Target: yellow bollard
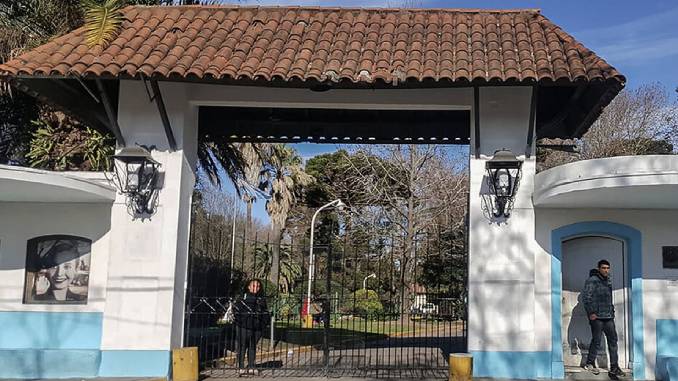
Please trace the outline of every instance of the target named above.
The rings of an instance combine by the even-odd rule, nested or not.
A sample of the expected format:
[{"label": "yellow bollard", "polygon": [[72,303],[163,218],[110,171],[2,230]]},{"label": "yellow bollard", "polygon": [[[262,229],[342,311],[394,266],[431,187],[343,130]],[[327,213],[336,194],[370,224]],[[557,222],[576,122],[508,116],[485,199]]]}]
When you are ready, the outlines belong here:
[{"label": "yellow bollard", "polygon": [[186,348],[179,348],[172,350],[172,375],[173,381],[197,381],[199,376],[198,355],[198,347],[188,347]]},{"label": "yellow bollard", "polygon": [[310,314],[308,314],[304,316],[303,327],[304,328],[312,329],[313,327],[313,316]]},{"label": "yellow bollard", "polygon": [[450,354],[449,361],[449,381],[471,381],[473,372],[473,359],[471,354],[465,353],[454,353]]}]

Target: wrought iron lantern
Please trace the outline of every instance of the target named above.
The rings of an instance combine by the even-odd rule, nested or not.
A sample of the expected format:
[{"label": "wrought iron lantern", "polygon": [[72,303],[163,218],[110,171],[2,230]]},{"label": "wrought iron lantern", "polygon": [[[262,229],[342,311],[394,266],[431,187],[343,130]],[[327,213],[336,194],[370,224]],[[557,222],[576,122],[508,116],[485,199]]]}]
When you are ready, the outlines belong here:
[{"label": "wrought iron lantern", "polygon": [[113,181],[119,192],[127,197],[127,202],[131,212],[135,214],[153,214],[155,210],[155,206],[157,198],[157,188],[158,170],[161,164],[153,159],[148,149],[140,146],[138,147],[125,147],[117,154],[113,156],[114,162],[114,176]]},{"label": "wrought iron lantern", "polygon": [[486,169],[488,177],[488,184],[491,192],[494,197],[494,209],[492,212],[495,217],[509,217],[518,187],[521,174],[522,162],[511,151],[503,149],[496,151],[493,157],[486,162]]}]

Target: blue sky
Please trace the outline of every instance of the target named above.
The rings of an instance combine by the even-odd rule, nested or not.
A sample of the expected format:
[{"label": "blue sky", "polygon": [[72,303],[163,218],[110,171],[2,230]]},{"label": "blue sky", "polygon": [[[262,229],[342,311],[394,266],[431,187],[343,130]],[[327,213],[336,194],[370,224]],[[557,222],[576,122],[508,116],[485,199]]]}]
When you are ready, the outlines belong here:
[{"label": "blue sky", "polygon": [[[290,145],[295,148],[303,158],[306,161],[314,156],[335,151],[341,146],[333,144],[299,143]],[[268,223],[269,219],[265,209],[265,200],[260,200],[255,202],[252,209],[253,217],[265,223]],[[224,176],[222,176],[224,187],[224,191],[231,193],[234,193],[234,189],[232,183]],[[245,211],[245,204],[240,204],[241,210]]]},{"label": "blue sky", "polygon": [[[678,87],[678,1],[674,0],[585,0],[501,0],[484,1],[462,0],[311,0],[282,0],[278,1],[250,0],[241,2],[250,5],[295,5],[361,7],[396,7],[405,2],[413,4],[417,7],[432,8],[474,8],[497,9],[522,8],[540,8],[543,14],[592,50],[603,57],[627,77],[628,82],[627,87],[633,88],[646,83],[659,82],[671,91]],[[316,155],[336,150],[338,146],[331,144],[308,144],[293,145],[306,160]],[[259,202],[254,208],[254,216],[263,221],[268,221],[263,202]]]}]

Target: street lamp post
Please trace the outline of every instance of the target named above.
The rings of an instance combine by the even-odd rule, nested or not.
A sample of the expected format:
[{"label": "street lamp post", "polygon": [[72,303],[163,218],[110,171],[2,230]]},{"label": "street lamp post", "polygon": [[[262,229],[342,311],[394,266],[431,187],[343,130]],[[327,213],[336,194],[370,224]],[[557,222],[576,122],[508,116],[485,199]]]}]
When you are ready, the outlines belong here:
[{"label": "street lamp post", "polygon": [[321,211],[331,207],[335,207],[341,209],[346,205],[339,199],[338,199],[324,205],[317,210],[312,217],[311,226],[310,242],[309,257],[310,255],[309,264],[309,271],[307,292],[306,305],[305,328],[312,328],[313,319],[310,314],[311,294],[312,283],[315,269],[314,252],[314,230],[316,217]]},{"label": "street lamp post", "polygon": [[231,249],[230,268],[230,284],[232,284],[233,274],[234,257],[235,249],[235,242],[236,226],[237,206],[234,202],[233,208],[232,225]]},{"label": "street lamp post", "polygon": [[367,280],[370,278],[376,278],[376,274],[374,273],[372,273],[364,278],[363,283],[363,290],[366,290]]}]

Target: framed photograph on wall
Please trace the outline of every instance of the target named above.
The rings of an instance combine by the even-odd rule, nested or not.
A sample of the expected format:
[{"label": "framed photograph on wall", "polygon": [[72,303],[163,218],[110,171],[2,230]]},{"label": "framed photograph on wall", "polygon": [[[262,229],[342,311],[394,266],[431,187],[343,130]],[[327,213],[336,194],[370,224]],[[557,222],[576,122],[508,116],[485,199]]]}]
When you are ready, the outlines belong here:
[{"label": "framed photograph on wall", "polygon": [[27,244],[26,273],[24,291],[24,304],[87,304],[90,268],[91,264],[91,240],[82,237],[63,235],[50,235],[37,237],[29,240]]}]

